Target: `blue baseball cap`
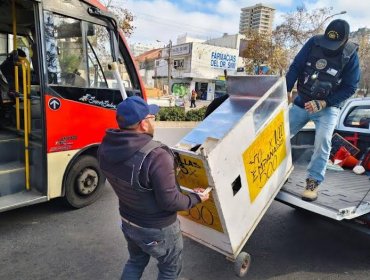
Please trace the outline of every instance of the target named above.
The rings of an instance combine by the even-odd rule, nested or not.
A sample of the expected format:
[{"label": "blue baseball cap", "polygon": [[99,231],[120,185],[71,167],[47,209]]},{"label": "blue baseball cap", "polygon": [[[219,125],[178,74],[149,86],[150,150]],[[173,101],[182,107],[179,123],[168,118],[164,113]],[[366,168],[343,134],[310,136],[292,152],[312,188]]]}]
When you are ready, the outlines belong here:
[{"label": "blue baseball cap", "polygon": [[118,123],[120,128],[125,128],[140,122],[148,115],[156,115],[159,110],[159,106],[152,104],[148,105],[145,100],[138,96],[132,96],[125,99],[125,100],[118,104],[117,108],[116,115],[121,117],[121,119]]}]

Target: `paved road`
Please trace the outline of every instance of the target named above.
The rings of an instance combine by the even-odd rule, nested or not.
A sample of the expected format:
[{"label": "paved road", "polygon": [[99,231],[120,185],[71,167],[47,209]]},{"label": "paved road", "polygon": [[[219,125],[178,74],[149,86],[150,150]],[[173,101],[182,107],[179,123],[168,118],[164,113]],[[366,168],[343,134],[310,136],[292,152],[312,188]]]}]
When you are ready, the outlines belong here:
[{"label": "paved road", "polygon": [[[119,228],[119,219],[116,207],[117,202],[113,191],[106,187],[106,192],[98,202],[85,208],[72,211],[65,207],[61,200],[57,200],[0,214],[0,279],[9,279],[102,280],[118,279],[121,272],[122,263],[128,259],[123,237]],[[247,243],[244,250],[252,255],[253,263],[246,279],[370,279],[370,237],[335,223],[331,223],[317,216],[298,211],[277,202],[273,203]],[[213,279],[211,280],[240,279],[233,275],[233,265],[220,254],[185,237],[184,266],[183,277],[194,280]],[[171,131],[158,131],[158,137],[165,137],[170,144],[176,143],[184,131],[171,129]],[[151,261],[142,279],[147,280],[155,279],[156,269],[155,261]]]}]

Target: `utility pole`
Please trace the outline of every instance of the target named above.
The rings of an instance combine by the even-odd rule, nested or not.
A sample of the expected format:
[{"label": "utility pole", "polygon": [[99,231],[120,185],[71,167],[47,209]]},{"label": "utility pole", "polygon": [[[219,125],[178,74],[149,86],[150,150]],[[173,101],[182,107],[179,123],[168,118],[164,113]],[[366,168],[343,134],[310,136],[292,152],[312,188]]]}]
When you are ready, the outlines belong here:
[{"label": "utility pole", "polygon": [[330,15],[323,20],[323,23],[327,21],[329,19],[335,16],[344,14],[348,13],[345,11],[341,11],[341,12]]},{"label": "utility pole", "polygon": [[168,50],[169,48],[168,53],[168,94],[171,95],[172,95],[171,88],[171,72],[172,68],[171,57],[172,45],[172,41],[170,40],[169,39]]},{"label": "utility pole", "polygon": [[348,12],[344,11],[341,11],[341,12],[333,14],[328,16],[320,23],[318,31],[321,32],[322,30],[322,28],[325,22],[330,19],[338,15],[346,14]]}]

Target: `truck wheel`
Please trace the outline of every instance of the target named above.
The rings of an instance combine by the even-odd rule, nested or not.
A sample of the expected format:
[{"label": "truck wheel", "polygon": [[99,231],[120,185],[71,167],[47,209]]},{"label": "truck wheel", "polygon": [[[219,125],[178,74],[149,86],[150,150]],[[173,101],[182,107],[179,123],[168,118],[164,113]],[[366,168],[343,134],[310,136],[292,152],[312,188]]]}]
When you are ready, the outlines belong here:
[{"label": "truck wheel", "polygon": [[234,264],[234,271],[238,277],[242,277],[246,275],[249,269],[251,262],[251,257],[248,253],[244,252],[241,252],[237,257]]},{"label": "truck wheel", "polygon": [[65,199],[69,205],[75,208],[81,208],[93,203],[101,196],[103,189],[105,181],[105,177],[99,168],[97,160],[95,157],[89,155],[85,155],[80,157],[74,162],[73,166],[69,170],[65,182]]}]

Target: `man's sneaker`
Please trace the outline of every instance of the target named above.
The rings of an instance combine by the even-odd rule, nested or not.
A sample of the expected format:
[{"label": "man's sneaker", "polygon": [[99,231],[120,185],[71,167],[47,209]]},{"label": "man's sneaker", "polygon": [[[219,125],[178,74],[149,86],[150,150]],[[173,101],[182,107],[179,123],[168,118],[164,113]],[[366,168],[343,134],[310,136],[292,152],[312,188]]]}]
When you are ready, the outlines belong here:
[{"label": "man's sneaker", "polygon": [[306,186],[305,190],[302,194],[302,199],[306,201],[313,201],[317,199],[318,195],[318,188],[319,184],[316,180],[307,178],[309,179],[306,179]]}]

